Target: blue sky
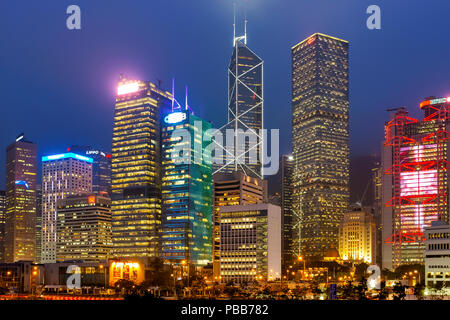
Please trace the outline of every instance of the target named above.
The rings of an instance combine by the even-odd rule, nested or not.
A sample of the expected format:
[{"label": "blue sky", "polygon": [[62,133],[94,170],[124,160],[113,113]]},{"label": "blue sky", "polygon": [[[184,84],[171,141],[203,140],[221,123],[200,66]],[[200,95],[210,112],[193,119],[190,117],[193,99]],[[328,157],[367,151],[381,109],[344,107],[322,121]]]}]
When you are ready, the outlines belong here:
[{"label": "blue sky", "polygon": [[[170,88],[171,78],[176,77],[177,100],[184,100],[184,86],[188,84],[190,104],[196,113],[220,127],[226,119],[227,89],[227,65],[232,52],[232,0],[138,0],[116,1],[97,0],[49,1],[8,1],[0,2],[0,162],[4,168],[6,146],[21,132],[38,144],[39,155],[62,151],[71,144],[87,144],[109,150],[111,143],[115,85],[120,73],[144,80],[162,80],[165,87]],[[280,128],[281,151],[285,153],[290,151],[291,113],[291,47],[316,31],[349,40],[350,44],[350,104],[351,156],[379,153],[384,123],[388,118],[387,108],[407,106],[415,116],[419,116],[418,104],[427,96],[450,96],[450,49],[448,17],[450,2],[445,0],[339,0],[248,0],[248,44],[265,62],[265,124],[267,128]],[[72,32],[66,28],[66,7],[72,4],[80,5],[82,16],[82,30]],[[382,29],[371,31],[366,28],[366,9],[371,3],[381,6]],[[243,26],[243,1],[238,1],[238,30]],[[0,171],[0,187],[4,187],[4,169]]]}]

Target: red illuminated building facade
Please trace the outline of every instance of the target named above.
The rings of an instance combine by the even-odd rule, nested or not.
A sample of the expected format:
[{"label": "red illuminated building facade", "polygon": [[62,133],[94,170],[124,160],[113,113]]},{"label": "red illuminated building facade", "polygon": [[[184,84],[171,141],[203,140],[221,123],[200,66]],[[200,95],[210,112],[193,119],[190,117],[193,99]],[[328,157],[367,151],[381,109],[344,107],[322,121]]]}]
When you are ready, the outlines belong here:
[{"label": "red illuminated building facade", "polygon": [[391,269],[403,264],[423,263],[424,237],[424,228],[430,226],[432,221],[440,220],[448,222],[449,218],[448,197],[449,193],[448,186],[450,167],[449,159],[450,119],[450,98],[441,98],[436,100],[433,96],[420,104],[420,108],[424,111],[424,120],[419,120],[410,116],[405,108],[391,110],[391,120],[385,124],[385,138],[382,155],[382,165],[384,173],[382,184],[382,196],[384,205],[382,210],[383,238],[383,250],[382,267]]}]

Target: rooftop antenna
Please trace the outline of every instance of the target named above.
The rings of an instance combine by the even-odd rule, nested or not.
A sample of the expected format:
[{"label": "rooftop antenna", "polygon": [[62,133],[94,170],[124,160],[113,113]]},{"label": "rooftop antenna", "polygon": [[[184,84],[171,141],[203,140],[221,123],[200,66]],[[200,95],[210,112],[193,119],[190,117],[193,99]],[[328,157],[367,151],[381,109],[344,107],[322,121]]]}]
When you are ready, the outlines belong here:
[{"label": "rooftop antenna", "polygon": [[248,23],[247,16],[247,0],[245,0],[244,5],[245,5],[244,10],[244,17],[245,15],[244,22],[244,42],[246,46],[247,44],[247,21]]},{"label": "rooftop antenna", "polygon": [[175,80],[176,79],[172,78],[172,113],[174,110],[175,94]]},{"label": "rooftop antenna", "polygon": [[233,2],[233,46],[235,46],[236,38],[236,4],[237,3]]},{"label": "rooftop antenna", "polygon": [[186,84],[185,89],[185,110],[188,110],[189,106],[188,108],[188,87]]},{"label": "rooftop antenna", "polygon": [[193,115],[194,113],[188,104],[188,87],[186,84],[185,88],[186,92],[185,97],[185,110],[189,110]]}]

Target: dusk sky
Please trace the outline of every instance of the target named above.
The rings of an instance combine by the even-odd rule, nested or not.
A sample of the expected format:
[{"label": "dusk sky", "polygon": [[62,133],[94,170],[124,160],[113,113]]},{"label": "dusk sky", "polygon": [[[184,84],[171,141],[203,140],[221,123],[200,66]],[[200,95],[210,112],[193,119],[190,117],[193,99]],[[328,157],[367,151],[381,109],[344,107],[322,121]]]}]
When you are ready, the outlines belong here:
[{"label": "dusk sky", "polygon": [[[188,84],[190,105],[196,113],[219,127],[225,123],[227,106],[227,67],[232,51],[232,0],[139,0],[117,1],[83,0],[60,1],[1,1],[0,6],[0,120],[0,188],[4,188],[6,148],[21,132],[38,145],[39,159],[42,155],[64,151],[70,144],[83,144],[110,151],[116,84],[121,72],[132,78],[154,81],[161,80],[163,87],[170,91],[172,77],[176,78],[176,97],[184,101],[184,86]],[[248,0],[248,46],[265,61],[265,127],[280,128],[280,148],[283,153],[290,153],[291,116],[291,47],[315,32],[324,33],[350,41],[350,118],[351,156],[379,154],[385,122],[388,118],[387,108],[406,106],[414,116],[421,116],[417,106],[427,96],[450,96],[450,48],[448,15],[450,11],[450,0],[339,0]],[[66,8],[73,3],[81,7],[81,30],[67,30],[66,25]],[[374,3],[381,7],[381,30],[368,30],[366,26],[366,8]],[[243,1],[238,1],[238,34],[243,28]]]}]

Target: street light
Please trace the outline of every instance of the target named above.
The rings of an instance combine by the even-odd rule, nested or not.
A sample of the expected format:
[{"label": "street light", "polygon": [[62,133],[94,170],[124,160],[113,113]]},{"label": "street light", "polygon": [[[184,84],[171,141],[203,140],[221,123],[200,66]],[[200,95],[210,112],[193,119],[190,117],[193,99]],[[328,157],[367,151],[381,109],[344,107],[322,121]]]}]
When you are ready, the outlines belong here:
[{"label": "street light", "polygon": [[305,263],[305,258],[304,260],[302,256],[298,256],[298,261],[300,261],[298,262],[303,261],[303,271],[305,274],[305,268],[306,270]]},{"label": "street light", "polygon": [[103,270],[104,276],[104,285],[105,291],[107,286],[106,273],[106,268],[103,268],[105,267],[101,264],[102,265],[99,265],[100,270]]}]

